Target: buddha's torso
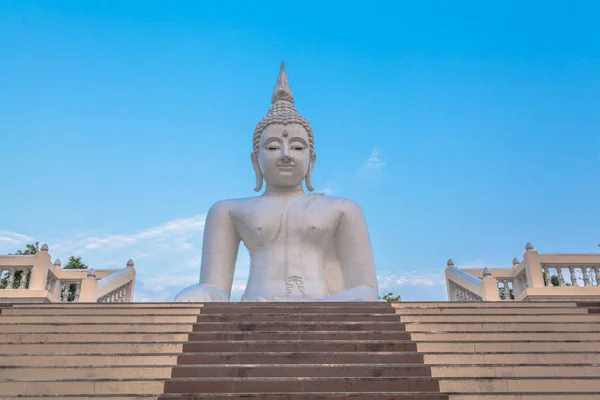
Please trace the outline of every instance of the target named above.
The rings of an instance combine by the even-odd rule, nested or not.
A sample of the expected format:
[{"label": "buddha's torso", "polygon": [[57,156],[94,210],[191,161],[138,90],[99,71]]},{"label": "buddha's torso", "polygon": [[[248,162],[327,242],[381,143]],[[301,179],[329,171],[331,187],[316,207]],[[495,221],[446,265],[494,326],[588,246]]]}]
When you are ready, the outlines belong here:
[{"label": "buddha's torso", "polygon": [[252,301],[261,298],[267,300],[280,299],[316,299],[326,297],[329,293],[325,276],[325,256],[332,243],[342,212],[337,203],[344,200],[317,194],[306,194],[295,198],[275,196],[265,196],[231,201],[229,209],[235,229],[250,253],[250,274],[245,294],[244,300]]}]

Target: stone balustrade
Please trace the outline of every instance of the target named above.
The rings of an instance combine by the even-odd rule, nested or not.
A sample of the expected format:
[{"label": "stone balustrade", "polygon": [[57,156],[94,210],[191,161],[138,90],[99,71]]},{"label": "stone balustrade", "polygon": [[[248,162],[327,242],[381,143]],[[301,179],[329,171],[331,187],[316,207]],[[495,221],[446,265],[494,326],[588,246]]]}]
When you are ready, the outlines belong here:
[{"label": "stone balustrade", "polygon": [[126,283],[128,284],[123,285],[103,296],[98,299],[98,303],[120,303],[127,302],[129,297],[129,293],[131,289],[131,283]]},{"label": "stone balustrade", "polygon": [[[484,301],[524,301],[549,300],[600,301],[600,254],[539,254],[528,242],[522,261],[514,257],[511,268],[478,268],[462,269],[456,268],[451,259],[446,269],[446,279],[448,291],[448,298],[453,301],[459,300],[466,301],[479,301],[477,295]],[[464,293],[469,290],[475,296]]]},{"label": "stone balustrade", "polygon": [[60,260],[51,261],[47,245],[43,245],[35,255],[0,255],[0,302],[18,303],[27,302],[31,303],[78,302],[133,302],[136,272],[132,260],[128,261],[125,268],[100,270],[89,269],[62,269]]},{"label": "stone balustrade", "polygon": [[581,264],[567,265],[542,264],[542,272],[544,276],[544,285],[548,287],[575,286],[600,286],[600,265],[579,265]]},{"label": "stone balustrade", "polygon": [[28,289],[29,284],[29,280],[31,272],[31,267],[27,266],[9,267],[0,266],[0,276],[2,279],[0,282],[0,289]]}]

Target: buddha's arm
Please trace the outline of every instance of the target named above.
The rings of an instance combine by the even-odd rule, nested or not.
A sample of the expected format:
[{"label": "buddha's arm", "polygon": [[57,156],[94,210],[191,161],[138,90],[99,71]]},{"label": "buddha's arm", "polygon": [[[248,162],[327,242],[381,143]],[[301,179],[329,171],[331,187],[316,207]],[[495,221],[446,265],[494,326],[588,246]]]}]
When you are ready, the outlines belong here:
[{"label": "buddha's arm", "polygon": [[233,278],[240,240],[240,238],[234,226],[228,205],[224,202],[218,202],[211,207],[207,216],[204,231],[201,266],[200,284],[209,285],[217,288],[223,292],[229,300],[231,292]]},{"label": "buddha's arm", "polygon": [[365,219],[361,209],[356,203],[348,201],[345,205],[343,214],[341,218],[334,237],[336,250],[344,278],[346,289],[326,299],[330,301],[341,301],[356,300],[375,301],[379,298],[373,256],[369,236]]}]

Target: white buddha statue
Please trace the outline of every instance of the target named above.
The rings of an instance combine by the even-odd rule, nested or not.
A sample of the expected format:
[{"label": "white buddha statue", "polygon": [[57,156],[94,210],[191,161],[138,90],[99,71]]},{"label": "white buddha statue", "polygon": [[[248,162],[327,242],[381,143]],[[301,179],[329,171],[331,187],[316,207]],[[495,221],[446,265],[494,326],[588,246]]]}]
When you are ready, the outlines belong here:
[{"label": "white buddha statue", "polygon": [[176,296],[175,301],[186,302],[229,302],[239,245],[242,241],[250,253],[250,274],[242,301],[376,301],[378,297],[377,282],[369,236],[364,216],[358,205],[346,199],[304,192],[302,184],[305,180],[307,191],[312,191],[311,176],[316,160],[313,131],[307,120],[297,113],[283,63],[272,98],[272,107],[254,131],[251,159],[256,176],[256,192],[261,191],[264,180],[267,186],[261,196],[219,201],[210,208],[205,224],[199,284],[187,287]]}]

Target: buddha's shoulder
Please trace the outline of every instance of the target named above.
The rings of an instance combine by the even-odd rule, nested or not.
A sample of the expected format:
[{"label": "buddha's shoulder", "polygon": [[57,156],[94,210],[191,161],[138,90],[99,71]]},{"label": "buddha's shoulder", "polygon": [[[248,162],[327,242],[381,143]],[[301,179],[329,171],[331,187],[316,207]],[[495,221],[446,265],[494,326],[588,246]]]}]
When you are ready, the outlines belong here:
[{"label": "buddha's shoulder", "polygon": [[231,211],[237,209],[241,207],[246,207],[254,203],[258,203],[260,198],[261,197],[249,197],[245,198],[226,199],[215,202],[211,208],[214,212],[222,211]]},{"label": "buddha's shoulder", "polygon": [[349,199],[333,196],[322,194],[315,194],[320,196],[319,198],[319,202],[330,208],[348,213],[362,213],[360,206],[354,201]]}]

